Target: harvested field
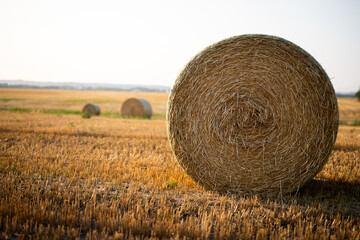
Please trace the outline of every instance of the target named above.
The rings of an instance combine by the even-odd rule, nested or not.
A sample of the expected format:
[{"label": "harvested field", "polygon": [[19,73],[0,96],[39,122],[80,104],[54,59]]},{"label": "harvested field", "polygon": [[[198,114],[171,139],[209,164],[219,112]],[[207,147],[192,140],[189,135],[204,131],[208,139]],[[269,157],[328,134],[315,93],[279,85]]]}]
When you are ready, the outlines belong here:
[{"label": "harvested field", "polygon": [[102,112],[110,111],[112,112],[119,111],[122,103],[129,98],[139,97],[144,98],[149,100],[155,113],[165,113],[168,95],[167,93],[132,92],[104,91],[86,91],[64,90],[41,90],[33,89],[29,90],[25,89],[0,89],[0,107],[12,108],[16,107],[42,109],[58,109],[81,110],[84,105],[89,102],[96,103],[100,108]]},{"label": "harvested field", "polygon": [[[360,239],[360,126],[340,126],[335,146],[328,162],[315,178],[306,184],[297,192],[266,199],[255,195],[222,195],[205,190],[194,183],[181,168],[170,150],[164,117],[167,95],[163,93],[137,93],[81,91],[0,89],[0,99],[9,99],[0,101],[0,208],[0,239],[35,239],[39,238],[54,239],[160,239],[187,239],[247,239],[251,238],[266,239]],[[61,109],[80,110],[85,102],[97,102],[103,111],[119,111],[120,102],[128,98],[137,96],[147,98],[159,117],[151,120],[114,118],[106,116],[96,116],[86,120],[78,114],[49,114],[37,111],[18,111],[9,109]],[[345,120],[351,123],[360,117],[360,103],[353,99],[339,99],[340,120]]]}]

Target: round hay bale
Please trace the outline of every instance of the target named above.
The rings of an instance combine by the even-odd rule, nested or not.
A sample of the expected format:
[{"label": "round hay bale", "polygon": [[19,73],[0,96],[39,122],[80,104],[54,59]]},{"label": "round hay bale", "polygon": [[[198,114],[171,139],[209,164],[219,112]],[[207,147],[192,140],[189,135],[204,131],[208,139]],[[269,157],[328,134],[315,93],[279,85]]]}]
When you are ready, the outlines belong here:
[{"label": "round hay bale", "polygon": [[152,108],[149,102],[143,98],[130,98],[125,101],[122,105],[121,110],[121,115],[125,117],[134,117],[147,118],[151,118],[152,114]]},{"label": "round hay bale", "polygon": [[91,115],[100,115],[100,108],[97,104],[89,103],[85,105],[82,110],[82,113],[85,113]]},{"label": "round hay bale", "polygon": [[256,193],[270,195],[287,193],[299,188],[307,181],[315,176],[327,161],[336,139],[339,121],[337,101],[333,87],[325,71],[311,55],[296,45],[282,38],[264,35],[241,35],[224,40],[208,47],[199,53],[189,62],[178,76],[169,96],[167,115],[168,134],[171,147],[179,163],[193,180],[207,189],[221,192],[244,193]]}]

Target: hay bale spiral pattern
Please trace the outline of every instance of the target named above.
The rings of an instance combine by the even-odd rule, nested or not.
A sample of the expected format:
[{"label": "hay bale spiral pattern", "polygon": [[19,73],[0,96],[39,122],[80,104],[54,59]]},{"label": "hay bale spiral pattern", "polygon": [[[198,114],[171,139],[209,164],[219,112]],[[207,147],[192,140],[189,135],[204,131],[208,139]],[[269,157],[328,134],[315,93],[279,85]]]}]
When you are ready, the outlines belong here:
[{"label": "hay bale spiral pattern", "polygon": [[100,107],[97,104],[89,103],[85,105],[82,110],[82,113],[85,113],[91,115],[100,115],[101,109],[100,111]]},{"label": "hay bale spiral pattern", "polygon": [[243,35],[227,39],[210,46],[199,53],[190,61],[179,75],[170,93],[167,112],[167,125],[170,144],[180,164],[194,181],[207,189],[222,192],[244,193],[248,192],[272,195],[290,192],[299,188],[307,181],[315,176],[326,162],[336,139],[339,121],[337,101],[333,87],[326,73],[317,61],[308,53],[296,45],[282,38],[264,35]]},{"label": "hay bale spiral pattern", "polygon": [[132,98],[128,99],[122,104],[121,109],[121,115],[125,117],[134,117],[147,118],[151,118],[152,114],[152,109],[151,105],[146,99],[142,98]]}]

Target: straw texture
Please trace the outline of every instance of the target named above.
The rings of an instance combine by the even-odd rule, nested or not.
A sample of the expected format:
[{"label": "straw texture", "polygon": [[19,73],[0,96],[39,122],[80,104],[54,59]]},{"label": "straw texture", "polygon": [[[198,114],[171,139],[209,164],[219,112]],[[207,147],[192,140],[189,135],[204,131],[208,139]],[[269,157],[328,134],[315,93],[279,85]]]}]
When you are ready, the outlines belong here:
[{"label": "straw texture", "polygon": [[147,118],[151,118],[152,114],[152,108],[150,104],[146,99],[142,98],[130,98],[125,101],[122,105],[121,110],[121,115],[125,117],[134,117]]},{"label": "straw texture", "polygon": [[326,73],[317,61],[308,53],[294,44],[282,38],[264,35],[243,35],[227,39],[210,46],[199,53],[190,61],[179,75],[170,93],[167,111],[167,123],[170,145],[180,164],[192,179],[207,189],[222,192],[245,193],[249,192],[271,195],[286,193],[298,189],[307,181],[315,176],[327,161],[336,139],[339,121],[337,101],[333,87]]},{"label": "straw texture", "polygon": [[82,113],[85,113],[91,115],[100,115],[100,108],[97,104],[89,103],[85,105],[82,110]]}]

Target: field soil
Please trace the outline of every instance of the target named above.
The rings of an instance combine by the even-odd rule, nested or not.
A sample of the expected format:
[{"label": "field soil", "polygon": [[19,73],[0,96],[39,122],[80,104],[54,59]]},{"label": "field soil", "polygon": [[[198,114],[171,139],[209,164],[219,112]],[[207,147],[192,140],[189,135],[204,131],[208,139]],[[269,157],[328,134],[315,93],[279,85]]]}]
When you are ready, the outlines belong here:
[{"label": "field soil", "polygon": [[[46,90],[0,89],[0,239],[360,239],[360,126],[350,126],[360,118],[360,103],[353,99],[339,99],[340,119],[349,124],[340,126],[335,146],[328,162],[317,176],[295,192],[270,198],[264,196],[220,194],[205,190],[190,179],[179,165],[171,151],[167,137],[165,116],[168,93],[146,93]],[[87,119],[76,113],[88,102],[98,104],[103,112],[120,112],[121,103],[130,97],[142,97],[148,100],[153,107],[155,115],[154,119],[125,119],[116,114],[95,116]],[[45,109],[58,111],[40,111]]]}]

